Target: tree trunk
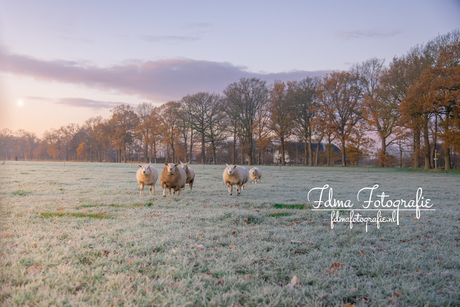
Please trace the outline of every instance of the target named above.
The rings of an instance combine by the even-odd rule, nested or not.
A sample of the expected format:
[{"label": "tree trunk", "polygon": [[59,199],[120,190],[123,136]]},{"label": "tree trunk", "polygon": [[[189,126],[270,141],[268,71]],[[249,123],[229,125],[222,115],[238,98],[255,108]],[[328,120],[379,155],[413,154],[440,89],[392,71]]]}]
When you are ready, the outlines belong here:
[{"label": "tree trunk", "polygon": [[281,163],[284,167],[285,165],[285,149],[284,138],[280,138],[281,144],[281,153],[282,159]]},{"label": "tree trunk", "polygon": [[[298,146],[299,148],[299,143],[297,143],[296,146],[296,160],[297,158],[296,164],[299,165],[299,150]],[[306,147],[306,144],[305,145]]]},{"label": "tree trunk", "polygon": [[192,160],[192,156],[193,142],[193,130],[191,130],[190,139],[190,148],[189,152],[190,150],[189,157],[189,162],[190,164]]},{"label": "tree trunk", "polygon": [[342,166],[346,166],[346,162],[345,147],[345,138],[343,135],[341,140],[342,146]]},{"label": "tree trunk", "polygon": [[[446,147],[445,150],[445,169],[447,170],[451,170],[450,148],[448,147]],[[449,129],[449,113],[448,111],[446,115],[445,126],[445,132],[447,133]]]},{"label": "tree trunk", "polygon": [[425,119],[423,123],[424,137],[424,146],[425,144],[424,153],[425,164],[424,168],[427,169],[431,169],[430,149],[429,137],[428,124],[428,116],[425,116]]},{"label": "tree trunk", "polygon": [[249,165],[252,165],[253,163],[253,146],[252,141],[253,141],[252,137],[252,133],[251,132],[248,139],[249,143],[248,149],[249,159]]},{"label": "tree trunk", "polygon": [[420,168],[420,131],[417,124],[417,126],[414,129],[414,143],[413,162],[413,168]]},{"label": "tree trunk", "polygon": [[172,163],[176,163],[175,158],[175,151],[174,142],[171,142],[172,158]]},{"label": "tree trunk", "polygon": [[306,138],[305,140],[304,155],[305,160],[304,161],[304,165],[307,166],[308,164],[307,153],[308,155],[307,150],[307,142],[308,142]]},{"label": "tree trunk", "polygon": [[236,162],[236,130],[235,128],[233,135],[233,163],[235,166]]},{"label": "tree trunk", "polygon": [[[260,145],[257,150],[257,165],[260,165],[261,155]],[[260,134],[259,137],[258,142],[260,142],[261,136],[260,138]]]},{"label": "tree trunk", "polygon": [[381,136],[381,147],[382,145],[381,151],[379,163],[379,167],[385,167],[386,148],[386,138],[383,136]]},{"label": "tree trunk", "polygon": [[216,162],[216,147],[214,141],[211,142],[211,143],[213,151],[213,163],[215,166]]},{"label": "tree trunk", "polygon": [[450,148],[445,148],[445,158],[444,156],[445,162],[445,170],[451,170],[451,165],[450,152]]},{"label": "tree trunk", "polygon": [[204,164],[205,164],[205,137],[204,133],[202,133],[201,148],[201,163]]},{"label": "tree trunk", "polygon": [[308,165],[311,166],[313,165],[313,160],[312,143],[312,138],[311,133],[309,133],[308,138]]}]

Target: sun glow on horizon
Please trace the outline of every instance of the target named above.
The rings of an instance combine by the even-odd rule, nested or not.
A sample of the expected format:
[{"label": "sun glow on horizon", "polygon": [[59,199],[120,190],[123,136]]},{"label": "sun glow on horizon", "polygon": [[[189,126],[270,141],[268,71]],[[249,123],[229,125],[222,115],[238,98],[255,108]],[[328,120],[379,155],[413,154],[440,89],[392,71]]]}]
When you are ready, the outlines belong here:
[{"label": "sun glow on horizon", "polygon": [[18,106],[21,107],[25,104],[24,103],[23,100],[18,100],[17,103]]}]

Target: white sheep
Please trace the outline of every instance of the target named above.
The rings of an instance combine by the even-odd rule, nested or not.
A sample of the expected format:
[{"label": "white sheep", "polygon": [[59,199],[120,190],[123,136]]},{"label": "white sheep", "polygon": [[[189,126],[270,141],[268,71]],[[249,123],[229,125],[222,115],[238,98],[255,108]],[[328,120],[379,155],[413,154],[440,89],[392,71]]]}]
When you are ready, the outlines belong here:
[{"label": "white sheep", "polygon": [[247,169],[245,167],[234,165],[228,165],[227,163],[227,166],[223,173],[223,180],[226,185],[227,185],[228,189],[229,195],[232,195],[233,185],[236,185],[237,191],[237,196],[241,194],[241,191],[244,186],[244,184],[248,181],[249,177],[249,173]]},{"label": "white sheep", "polygon": [[176,191],[178,196],[181,189],[184,188],[186,180],[186,174],[184,169],[177,164],[171,163],[165,163],[165,166],[162,172],[160,180],[160,185],[163,189],[163,197],[166,197],[166,189],[169,189],[169,195],[171,195],[171,189],[173,189],[173,196]]},{"label": "white sheep", "polygon": [[[188,163],[186,163],[180,162],[180,166],[185,170],[186,174],[186,184],[188,183],[190,187],[190,190],[192,190],[193,182],[194,184],[195,173],[188,165]],[[186,187],[182,188],[185,189],[185,188]]]},{"label": "white sheep", "polygon": [[252,183],[257,183],[257,179],[258,180],[260,184],[260,180],[261,182],[262,173],[260,169],[256,167],[253,167],[249,172],[251,181],[252,179]]},{"label": "white sheep", "polygon": [[140,165],[138,166],[141,167],[137,170],[136,174],[136,178],[140,187],[140,191],[139,195],[143,194],[144,186],[145,185],[149,186],[149,195],[153,193],[155,193],[155,184],[158,179],[158,173],[157,169],[153,166],[149,164],[145,165],[142,166]]}]

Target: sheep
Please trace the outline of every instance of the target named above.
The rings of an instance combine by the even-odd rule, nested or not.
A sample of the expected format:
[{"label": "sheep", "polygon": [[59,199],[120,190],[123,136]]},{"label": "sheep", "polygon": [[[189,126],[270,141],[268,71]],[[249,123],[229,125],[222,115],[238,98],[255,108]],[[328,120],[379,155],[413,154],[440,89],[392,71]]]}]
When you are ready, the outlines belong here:
[{"label": "sheep", "polygon": [[186,174],[184,169],[177,164],[171,163],[165,163],[165,166],[162,172],[160,180],[160,185],[163,189],[163,197],[166,197],[166,189],[169,189],[169,195],[171,195],[171,189],[173,189],[173,196],[176,191],[179,197],[180,190],[185,187],[186,178]]},{"label": "sheep", "polygon": [[233,185],[236,185],[237,191],[237,196],[241,194],[241,191],[244,186],[244,184],[248,181],[249,177],[249,173],[247,169],[245,167],[234,165],[230,165],[226,164],[227,166],[223,173],[223,180],[226,185],[227,185],[228,189],[229,195],[232,195]]},{"label": "sheep", "polygon": [[145,165],[142,166],[140,165],[138,166],[141,167],[137,170],[136,174],[136,178],[140,187],[140,191],[139,195],[143,195],[144,185],[148,185],[149,187],[149,195],[153,193],[155,193],[155,184],[158,179],[158,173],[157,169],[153,166],[149,164]]},{"label": "sheep", "polygon": [[[188,163],[184,163],[179,161],[180,162],[180,166],[185,170],[186,174],[186,184],[189,183],[190,189],[191,190],[192,190],[193,182],[194,184],[195,173],[192,169],[188,167]],[[182,189],[185,189],[185,185],[184,188]]]},{"label": "sheep", "polygon": [[249,171],[250,177],[250,178],[252,181],[252,183],[257,183],[257,181],[258,179],[260,184],[262,173],[260,169],[256,167],[254,167]]}]

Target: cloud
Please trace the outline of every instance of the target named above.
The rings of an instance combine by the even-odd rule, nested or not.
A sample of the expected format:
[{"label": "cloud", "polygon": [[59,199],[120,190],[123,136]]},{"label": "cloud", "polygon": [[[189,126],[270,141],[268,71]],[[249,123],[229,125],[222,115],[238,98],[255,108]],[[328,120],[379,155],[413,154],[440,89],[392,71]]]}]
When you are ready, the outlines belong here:
[{"label": "cloud", "polygon": [[113,108],[117,106],[122,104],[121,102],[117,102],[99,101],[89,99],[79,98],[59,98],[56,103],[59,104],[76,107],[84,107],[96,109],[105,108]]},{"label": "cloud", "polygon": [[379,39],[396,36],[397,35],[401,33],[402,32],[398,30],[392,31],[370,30],[365,31],[357,30],[353,31],[349,31],[337,32],[337,36],[341,38],[346,40],[359,39]]},{"label": "cloud", "polygon": [[163,43],[174,43],[187,42],[199,40],[199,38],[198,37],[186,36],[173,36],[153,35],[143,35],[145,36],[140,36],[141,39],[150,42],[154,42],[154,43],[158,42]]},{"label": "cloud", "polygon": [[113,108],[124,103],[122,102],[99,101],[95,100],[82,98],[49,98],[34,96],[29,96],[24,98],[29,101],[48,102],[65,105],[75,107],[83,107],[95,109],[108,108]]},{"label": "cloud", "polygon": [[[123,62],[118,65],[106,67],[101,67],[85,61],[44,60],[33,58],[28,56],[10,53],[0,48],[0,71],[13,74],[33,77],[38,80],[59,82],[80,85],[99,90],[138,96],[154,102],[163,102],[171,100],[177,100],[188,94],[193,94],[201,91],[210,92],[221,92],[231,83],[243,78],[257,77],[272,83],[275,79],[284,81],[291,80],[297,80],[310,76],[325,76],[330,71],[296,71],[264,74],[248,72],[244,66],[237,66],[227,62],[216,62],[178,58],[149,61],[132,60]],[[95,103],[93,105],[103,105]]]}]

